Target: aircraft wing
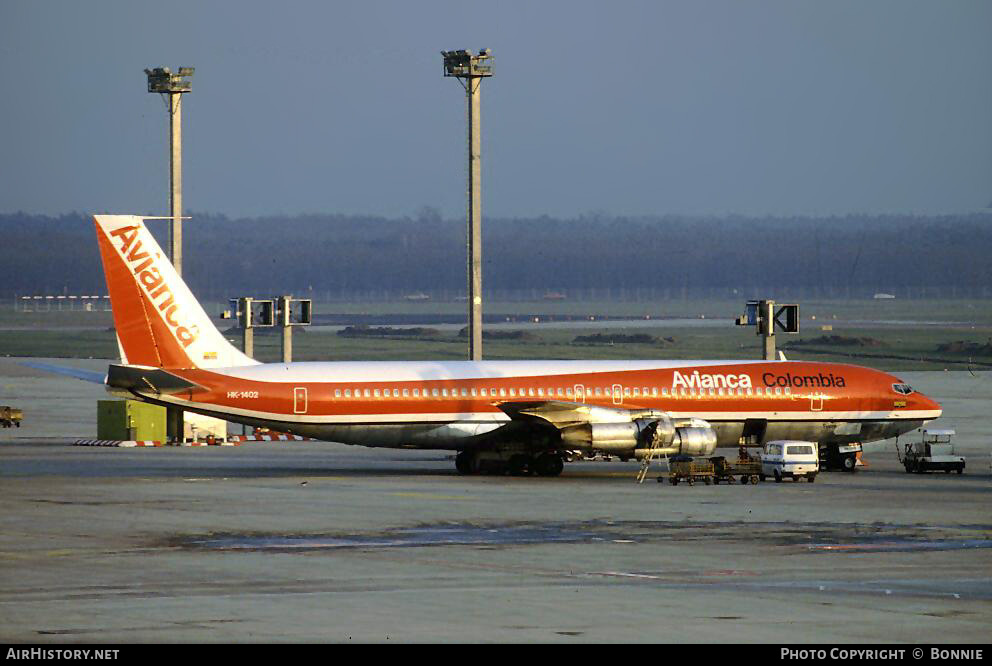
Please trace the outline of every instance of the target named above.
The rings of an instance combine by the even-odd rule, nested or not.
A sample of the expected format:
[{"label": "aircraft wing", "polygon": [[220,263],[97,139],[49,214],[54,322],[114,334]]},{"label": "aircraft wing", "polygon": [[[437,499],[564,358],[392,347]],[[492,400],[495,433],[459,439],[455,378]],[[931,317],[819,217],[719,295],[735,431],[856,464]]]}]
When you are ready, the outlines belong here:
[{"label": "aircraft wing", "polygon": [[593,423],[605,423],[628,422],[636,418],[646,417],[661,414],[652,410],[617,408],[594,406],[582,403],[552,400],[546,401],[514,402],[501,402],[496,405],[513,420],[533,423],[548,424],[560,430],[572,426]]}]

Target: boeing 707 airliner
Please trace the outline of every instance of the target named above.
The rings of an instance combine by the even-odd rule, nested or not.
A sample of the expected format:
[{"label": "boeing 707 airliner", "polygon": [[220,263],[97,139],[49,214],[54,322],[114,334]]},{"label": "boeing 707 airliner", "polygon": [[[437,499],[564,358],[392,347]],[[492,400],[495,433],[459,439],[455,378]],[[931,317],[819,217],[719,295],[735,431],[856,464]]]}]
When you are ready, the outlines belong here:
[{"label": "boeing 707 airliner", "polygon": [[716,448],[793,438],[834,446],[896,437],[940,416],[940,405],[891,374],[852,365],[794,361],[495,361],[258,363],[226,341],[167,259],[139,216],[95,215],[95,225],[123,362],[110,366],[106,381],[110,389],[147,402],[318,439],[374,447],[457,450],[456,469],[465,475],[496,467],[518,474],[560,475],[569,452],[602,453],[633,460],[673,454],[710,455]]}]

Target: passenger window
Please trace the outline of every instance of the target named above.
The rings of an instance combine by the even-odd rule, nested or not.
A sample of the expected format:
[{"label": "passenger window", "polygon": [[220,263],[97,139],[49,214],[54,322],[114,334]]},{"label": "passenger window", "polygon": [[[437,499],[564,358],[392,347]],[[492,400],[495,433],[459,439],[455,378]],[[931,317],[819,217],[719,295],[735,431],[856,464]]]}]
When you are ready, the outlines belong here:
[{"label": "passenger window", "polygon": [[461,391],[461,396],[464,397],[468,397],[468,391],[466,388],[462,388]]},{"label": "passenger window", "polygon": [[[506,395],[506,390],[505,388],[501,388],[500,387],[499,392],[500,397],[505,397]],[[512,394],[512,390],[511,388],[511,392]]]},{"label": "passenger window", "polygon": [[404,388],[402,391],[403,397],[405,398],[409,397],[410,393],[410,392],[408,388]]},{"label": "passenger window", "polygon": [[434,397],[438,397],[439,395],[439,391],[437,388],[433,388],[432,391],[432,396]]},{"label": "passenger window", "polygon": [[346,398],[350,398],[351,396],[351,391],[350,389],[346,389],[344,393],[344,394]]},{"label": "passenger window", "polygon": [[485,388],[481,388],[480,390],[480,394],[482,397],[486,397],[487,395],[487,389]]},{"label": "passenger window", "polygon": [[447,388],[443,388],[442,391],[442,397],[448,397],[449,393]]},{"label": "passenger window", "polygon": [[374,393],[374,397],[380,397],[380,389],[376,388],[373,392]]},{"label": "passenger window", "polygon": [[476,397],[478,394],[478,392],[476,388],[472,388],[471,391],[471,393],[472,397]]},{"label": "passenger window", "polygon": [[566,391],[566,397],[573,397],[573,389],[571,388],[567,388]]},{"label": "passenger window", "polygon": [[336,398],[340,398],[341,396],[341,390],[339,389],[335,389],[334,393],[334,397]]}]

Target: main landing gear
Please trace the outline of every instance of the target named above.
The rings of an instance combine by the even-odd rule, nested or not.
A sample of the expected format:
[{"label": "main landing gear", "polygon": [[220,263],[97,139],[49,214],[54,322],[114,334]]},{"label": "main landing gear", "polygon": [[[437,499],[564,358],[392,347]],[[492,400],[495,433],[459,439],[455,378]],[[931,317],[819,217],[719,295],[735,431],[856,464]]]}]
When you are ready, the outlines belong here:
[{"label": "main landing gear", "polygon": [[545,452],[534,455],[523,453],[514,453],[510,454],[498,451],[461,451],[456,456],[455,465],[458,472],[463,475],[474,474],[508,474],[514,476],[529,476],[534,474],[544,477],[555,477],[560,475],[564,468],[564,459],[558,452]]}]

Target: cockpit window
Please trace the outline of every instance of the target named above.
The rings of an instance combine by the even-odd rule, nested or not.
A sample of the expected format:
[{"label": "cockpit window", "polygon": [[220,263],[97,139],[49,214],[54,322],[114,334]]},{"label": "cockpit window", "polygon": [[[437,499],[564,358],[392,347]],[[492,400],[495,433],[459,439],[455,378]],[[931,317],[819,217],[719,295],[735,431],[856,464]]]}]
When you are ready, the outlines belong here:
[{"label": "cockpit window", "polygon": [[898,383],[892,385],[893,390],[898,393],[905,395],[909,395],[913,393],[914,389],[907,384],[902,383]]}]

